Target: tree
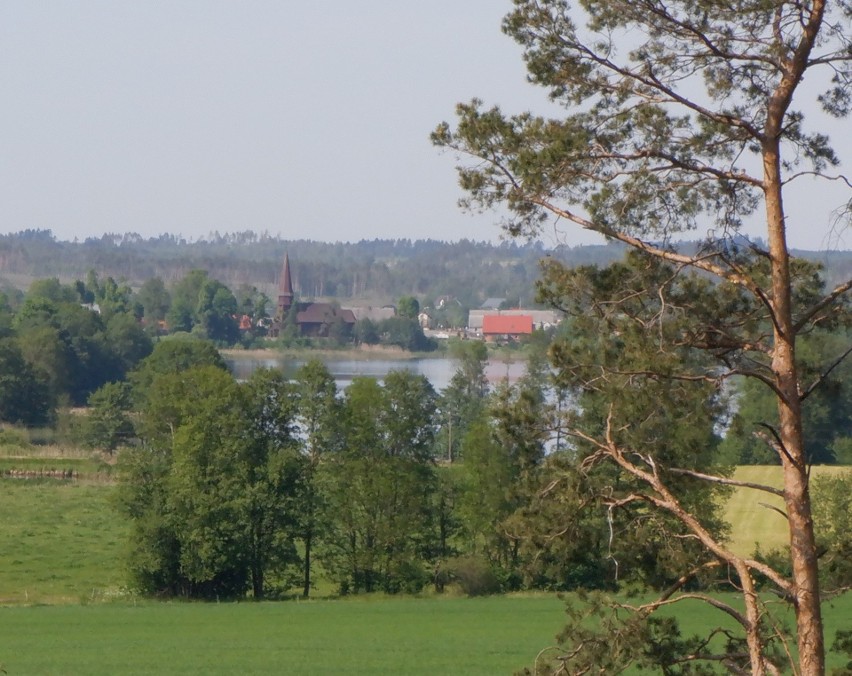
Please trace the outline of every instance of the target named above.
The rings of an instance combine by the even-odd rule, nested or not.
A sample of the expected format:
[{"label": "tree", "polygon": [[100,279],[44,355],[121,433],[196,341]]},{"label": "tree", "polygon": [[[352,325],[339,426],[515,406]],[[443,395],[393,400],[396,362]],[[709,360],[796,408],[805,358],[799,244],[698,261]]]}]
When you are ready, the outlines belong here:
[{"label": "tree", "polygon": [[134,390],[134,399],[138,402],[142,401],[157,377],[187,370],[194,367],[210,365],[225,371],[227,366],[215,346],[208,341],[193,338],[181,339],[176,338],[158,342],[150,355],[140,362],[135,370],[131,373],[130,377]]},{"label": "tree", "polygon": [[137,293],[137,300],[143,305],[143,316],[146,323],[152,325],[156,328],[156,323],[163,320],[170,307],[170,297],[161,278],[157,277],[152,277],[144,282]]},{"label": "tree", "polygon": [[[845,360],[828,373],[820,387],[803,402],[802,412],[808,461],[817,464],[832,464],[841,461],[837,456],[837,450],[844,439],[852,438],[852,406],[850,386],[852,382],[852,362]],[[779,459],[760,437],[761,424],[768,422],[777,427],[778,413],[771,392],[754,380],[745,380],[737,383],[737,409],[723,443],[723,454],[732,462],[746,464],[778,463]],[[798,344],[799,371],[813,378],[819,376],[825,364],[830,364],[838,355],[842,354],[849,339],[844,331],[827,332],[817,331],[802,337]]]},{"label": "tree", "polygon": [[139,322],[133,315],[126,313],[116,313],[107,321],[105,334],[106,344],[113,356],[118,377],[122,378],[153,351],[152,341]]},{"label": "tree", "polygon": [[321,462],[324,456],[341,450],[342,430],[340,419],[342,408],[337,396],[337,388],[333,377],[325,364],[318,360],[311,360],[299,369],[295,376],[297,405],[296,422],[301,436],[304,440],[304,450],[306,458],[301,538],[304,546],[303,567],[303,597],[308,598],[311,589],[312,556],[315,539],[327,529],[326,516],[328,497],[323,489],[321,473]]},{"label": "tree", "polygon": [[439,402],[441,433],[439,440],[442,452],[446,448],[446,457],[449,462],[464,454],[464,440],[470,427],[484,414],[489,385],[485,375],[485,368],[488,357],[486,343],[479,341],[458,342],[451,343],[450,351],[459,364],[449,384],[441,393]]},{"label": "tree", "polygon": [[[300,452],[300,444],[298,438],[296,386],[288,381],[281,371],[268,369],[258,369],[243,387],[247,400],[247,418],[251,432],[251,443],[244,452],[247,463],[245,481],[245,527],[248,543],[247,550],[253,597],[258,600],[264,597],[269,573],[275,571],[279,573],[288,566],[300,562],[293,540],[303,533],[308,492],[307,460]],[[291,579],[283,577],[288,587]]]},{"label": "tree", "polygon": [[409,351],[430,351],[435,349],[435,341],[426,337],[416,319],[400,317],[392,317],[381,321],[381,330],[383,334],[382,342],[400,347]]},{"label": "tree", "polygon": [[356,321],[353,330],[353,335],[354,341],[358,344],[374,345],[380,342],[380,338],[378,330],[375,322],[370,319],[365,317]]},{"label": "tree", "polygon": [[197,311],[201,289],[208,280],[208,273],[204,270],[196,269],[191,271],[177,283],[171,291],[171,305],[166,315],[166,321],[171,332],[189,332],[198,321]]},{"label": "tree", "polygon": [[417,299],[412,296],[401,296],[397,302],[397,308],[398,316],[410,319],[416,319],[420,311],[420,305]]},{"label": "tree", "polygon": [[0,338],[0,421],[30,425],[38,425],[48,422],[53,412],[54,403],[46,376],[40,373],[26,361],[17,342],[12,338]]},{"label": "tree", "polygon": [[294,434],[292,387],[280,373],[260,369],[242,386],[225,371],[209,365],[157,376],[152,383],[143,407],[142,447],[122,456],[124,467],[119,495],[120,504],[132,521],[130,564],[133,583],[144,592],[202,598],[239,597],[250,587],[256,600],[264,597],[270,572],[283,573],[286,566],[298,560],[294,544],[301,498],[302,461]]},{"label": "tree", "polygon": [[337,580],[343,591],[419,591],[428,579],[424,565],[427,552],[435,551],[431,509],[435,475],[431,462],[432,433],[431,417],[434,410],[434,393],[425,378],[404,370],[387,374],[384,388],[373,378],[355,378],[346,390],[343,402],[344,448],[329,461],[335,489],[331,495],[332,531],[325,542],[324,565]]},{"label": "tree", "polygon": [[[852,285],[850,280],[829,292],[798,295],[786,235],[785,191],[804,177],[849,180],[827,173],[840,162],[824,133],[807,130],[805,115],[791,104],[815,96],[826,113],[841,118],[850,112],[849,2],[670,2],[611,0],[580,4],[590,14],[582,15],[565,0],[518,0],[504,22],[503,29],[522,45],[531,81],[548,89],[552,98],[570,111],[562,120],[546,119],[529,113],[508,117],[495,108],[484,110],[478,101],[459,106],[456,130],[443,123],[433,134],[433,142],[474,159],[459,169],[467,206],[506,205],[514,216],[507,227],[512,234],[535,234],[549,217],[559,218],[678,266],[697,269],[740,291],[748,309],[758,308],[761,322],[753,323],[740,307],[731,308],[753,331],[730,330],[726,336],[707,333],[702,341],[719,359],[717,378],[736,372],[761,380],[775,395],[779,422],[767,435],[783,467],[785,505],[790,535],[791,580],[770,573],[795,607],[799,669],[808,674],[824,673],[824,645],[806,449],[802,421],[802,401],[813,391],[798,371],[796,337],[836,315]],[[747,610],[743,618],[751,672],[761,674],[772,668],[763,649],[759,608],[750,584],[756,565],[705,540],[705,545],[738,573]],[[599,449],[625,471],[644,481],[659,507],[671,506],[664,480],[654,467],[620,463],[625,450],[598,436]],[[706,225],[710,236],[693,254],[668,247],[673,234]],[[757,216],[761,206],[767,247],[736,238],[743,219]],[[831,79],[820,94],[801,87],[804,78],[823,84],[818,72],[828,69]],[[685,525],[693,522],[689,511],[671,511]]]},{"label": "tree", "polygon": [[94,448],[100,448],[112,452],[134,435],[134,428],[129,413],[131,406],[131,389],[128,383],[122,382],[105,384],[90,395],[88,402],[90,410],[83,423],[83,437],[86,444]]},{"label": "tree", "polygon": [[206,333],[206,337],[212,340],[230,345],[236,342],[239,337],[238,322],[236,318],[237,306],[236,299],[229,289],[219,281],[207,279],[201,286],[195,311],[195,315]]}]

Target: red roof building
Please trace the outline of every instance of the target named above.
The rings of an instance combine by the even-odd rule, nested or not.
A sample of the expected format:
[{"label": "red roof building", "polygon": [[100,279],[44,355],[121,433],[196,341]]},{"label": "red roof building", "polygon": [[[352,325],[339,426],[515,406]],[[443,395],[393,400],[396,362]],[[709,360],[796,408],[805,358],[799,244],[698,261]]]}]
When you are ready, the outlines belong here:
[{"label": "red roof building", "polygon": [[485,315],[483,319],[482,332],[484,336],[499,336],[516,337],[524,335],[531,335],[533,331],[533,319],[531,315]]}]

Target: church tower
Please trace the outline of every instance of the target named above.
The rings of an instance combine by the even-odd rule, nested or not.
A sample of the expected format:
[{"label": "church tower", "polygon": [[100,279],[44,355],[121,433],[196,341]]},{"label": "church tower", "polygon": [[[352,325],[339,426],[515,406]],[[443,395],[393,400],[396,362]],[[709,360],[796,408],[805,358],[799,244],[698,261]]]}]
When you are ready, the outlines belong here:
[{"label": "church tower", "polygon": [[277,309],[277,316],[283,321],[293,303],[294,296],[289,261],[289,257],[286,252],[279,281],[279,289]]}]

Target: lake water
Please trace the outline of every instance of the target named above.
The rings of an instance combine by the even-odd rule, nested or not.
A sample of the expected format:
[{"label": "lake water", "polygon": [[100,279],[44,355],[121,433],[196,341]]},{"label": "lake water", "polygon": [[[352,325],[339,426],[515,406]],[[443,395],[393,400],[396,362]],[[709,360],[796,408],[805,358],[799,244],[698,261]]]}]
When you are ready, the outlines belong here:
[{"label": "lake water", "polygon": [[[345,389],[354,378],[361,376],[374,377],[380,380],[391,370],[407,370],[426,377],[437,392],[447,387],[458,366],[457,361],[450,358],[387,359],[354,359],[323,357],[322,359],[335,379],[339,389]],[[307,359],[281,358],[261,358],[229,355],[225,360],[229,368],[236,378],[242,380],[247,379],[255,369],[263,367],[281,369],[288,378],[294,378],[297,370],[306,363]],[[525,373],[525,362],[520,361],[510,362],[491,360],[486,367],[486,376],[493,385],[508,377],[510,382],[514,382]]]}]

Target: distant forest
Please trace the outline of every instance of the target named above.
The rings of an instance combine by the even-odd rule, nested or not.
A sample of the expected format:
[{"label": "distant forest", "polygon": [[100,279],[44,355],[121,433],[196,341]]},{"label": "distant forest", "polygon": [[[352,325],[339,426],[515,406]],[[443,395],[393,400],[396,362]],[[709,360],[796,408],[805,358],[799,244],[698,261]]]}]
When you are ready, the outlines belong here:
[{"label": "distant forest", "polygon": [[[26,288],[33,279],[57,276],[64,281],[83,279],[89,270],[138,286],[147,280],[159,276],[169,287],[193,269],[205,269],[211,277],[231,287],[252,286],[274,298],[283,256],[289,253],[297,295],[307,298],[325,297],[378,304],[391,302],[403,295],[416,296],[424,306],[445,295],[457,299],[462,306],[477,307],[488,297],[507,298],[512,305],[534,306],[534,284],[539,275],[539,260],[548,255],[570,265],[605,264],[622,257],[624,250],[620,244],[546,248],[539,242],[521,244],[513,241],[496,244],[466,240],[451,243],[433,240],[364,240],[353,243],[325,243],[305,239],[289,240],[249,230],[231,234],[214,233],[194,242],[168,233],[146,239],[137,234],[113,234],[71,242],[58,240],[50,230],[25,230],[0,236],[0,285]],[[825,264],[828,284],[852,274],[852,251],[800,252],[796,254]]]}]

